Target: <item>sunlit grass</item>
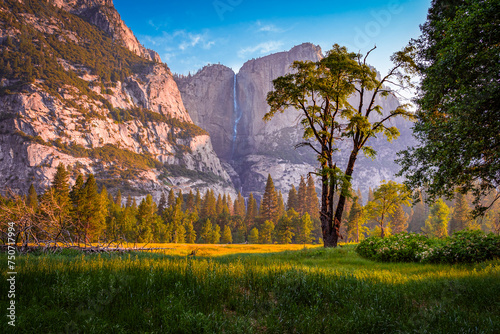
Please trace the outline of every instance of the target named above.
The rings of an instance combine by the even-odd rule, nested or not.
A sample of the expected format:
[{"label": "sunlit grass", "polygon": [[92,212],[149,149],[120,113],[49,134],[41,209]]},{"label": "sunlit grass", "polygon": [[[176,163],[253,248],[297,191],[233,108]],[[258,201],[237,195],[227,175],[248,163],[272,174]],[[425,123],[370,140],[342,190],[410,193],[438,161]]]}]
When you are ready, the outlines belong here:
[{"label": "sunlit grass", "polygon": [[[500,325],[500,264],[499,260],[481,264],[460,266],[404,263],[378,263],[361,258],[355,253],[353,244],[334,249],[299,245],[188,245],[170,244],[161,246],[169,253],[81,254],[75,251],[67,251],[53,255],[31,255],[17,257],[19,293],[18,324],[14,332],[129,333],[153,332],[158,333],[321,333],[418,332],[457,333],[461,332],[482,333],[495,333]],[[196,256],[188,255],[197,248]],[[146,245],[153,248],[158,245]]]}]

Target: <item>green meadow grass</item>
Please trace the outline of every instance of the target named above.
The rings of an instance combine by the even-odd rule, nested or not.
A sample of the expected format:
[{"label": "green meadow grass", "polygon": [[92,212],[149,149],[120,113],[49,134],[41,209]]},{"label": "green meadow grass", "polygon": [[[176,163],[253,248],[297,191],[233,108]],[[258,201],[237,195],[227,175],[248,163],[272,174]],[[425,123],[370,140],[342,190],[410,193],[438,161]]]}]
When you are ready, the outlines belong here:
[{"label": "green meadow grass", "polygon": [[[191,257],[148,253],[85,255],[69,250],[57,255],[27,255],[17,257],[16,306],[16,327],[10,327],[2,316],[2,333],[500,333],[500,261],[458,266],[405,263],[379,263],[360,258],[351,245],[336,249],[317,248],[262,254],[236,254],[213,257]],[[6,291],[0,298],[5,314],[8,300]],[[8,290],[5,272],[1,284],[3,292]],[[6,264],[6,254],[1,254],[0,259]]]}]

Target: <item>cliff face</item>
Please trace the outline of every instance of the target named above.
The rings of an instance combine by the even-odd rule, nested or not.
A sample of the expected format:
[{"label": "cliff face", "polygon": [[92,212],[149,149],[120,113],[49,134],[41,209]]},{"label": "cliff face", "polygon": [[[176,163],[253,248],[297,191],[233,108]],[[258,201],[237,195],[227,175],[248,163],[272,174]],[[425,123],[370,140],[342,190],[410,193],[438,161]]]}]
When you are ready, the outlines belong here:
[{"label": "cliff face", "polygon": [[[216,71],[209,67],[198,74],[184,79],[179,86],[184,102],[188,105],[198,106],[203,105],[203,113],[216,120],[224,114],[227,121],[232,120],[233,128],[233,140],[231,144],[226,142],[223,150],[215,144],[215,151],[225,150],[229,147],[233,147],[230,159],[227,154],[223,157],[234,170],[231,174],[234,182],[247,195],[251,192],[261,194],[268,172],[272,176],[276,187],[286,193],[292,184],[298,185],[301,176],[317,169],[316,155],[310,149],[304,148],[294,149],[295,145],[301,142],[303,129],[299,122],[301,112],[291,109],[276,115],[270,122],[264,122],[263,117],[270,109],[266,101],[267,93],[273,89],[272,80],[290,72],[290,65],[296,60],[318,61],[323,57],[320,47],[307,43],[295,47],[287,52],[281,52],[246,62],[236,76],[236,94],[232,93],[229,84],[219,85],[215,75]],[[394,162],[397,152],[412,144],[411,123],[397,118],[392,122],[400,129],[401,137],[389,144],[384,138],[373,138],[370,143],[377,152],[377,157],[374,161],[360,156],[355,167],[353,187],[359,187],[366,195],[369,187],[376,188],[382,180],[392,180],[399,167]],[[339,143],[340,151],[336,154],[335,159],[341,167],[345,168],[352,144],[347,141]],[[396,98],[390,96],[386,98],[380,98],[376,101],[387,112],[396,108],[400,104]],[[193,118],[194,122],[212,135],[220,130],[210,125],[206,118]],[[206,94],[198,94],[209,89],[217,90],[217,99],[208,99]],[[354,96],[350,102],[356,106],[359,102]],[[229,102],[236,95],[232,110]],[[230,131],[230,126],[226,125],[225,132]],[[207,88],[208,84],[214,87]]]},{"label": "cliff face", "polygon": [[214,65],[205,67],[193,76],[176,76],[175,79],[180,90],[184,104],[195,124],[199,125],[210,133],[214,148],[219,157],[224,160],[230,160],[233,152],[233,142],[234,126],[236,119],[235,104],[236,80],[235,73],[228,67],[221,65]]},{"label": "cliff face", "polygon": [[[0,4],[0,30],[3,41],[0,45],[0,52],[4,55],[8,70],[1,69],[0,90],[0,188],[26,192],[31,182],[40,191],[49,186],[59,162],[67,165],[73,179],[80,173],[91,173],[112,192],[118,189],[135,196],[152,193],[155,197],[173,187],[185,191],[194,188],[211,188],[218,192],[234,193],[230,179],[214,151],[208,133],[194,125],[183,104],[180,93],[170,71],[166,65],[154,62],[119,18],[110,1],[54,1],[60,10],[45,4],[4,3]],[[95,24],[90,13],[107,13],[107,24]],[[113,31],[113,40],[109,41],[105,35]],[[116,27],[125,27],[125,38]],[[99,52],[101,57],[93,57],[91,52]],[[91,26],[78,17],[94,22]],[[115,62],[117,53],[121,58]]]}]

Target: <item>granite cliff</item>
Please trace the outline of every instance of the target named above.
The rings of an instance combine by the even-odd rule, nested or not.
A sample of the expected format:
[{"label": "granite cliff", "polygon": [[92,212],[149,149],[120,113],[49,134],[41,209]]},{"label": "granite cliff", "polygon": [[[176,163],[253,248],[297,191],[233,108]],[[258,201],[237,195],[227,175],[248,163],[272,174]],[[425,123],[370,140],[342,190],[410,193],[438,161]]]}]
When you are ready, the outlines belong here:
[{"label": "granite cliff", "polygon": [[172,187],[186,191],[195,188],[205,189],[210,187],[218,192],[234,193],[230,179],[213,149],[209,134],[194,124],[185,108],[170,69],[162,63],[156,53],[143,47],[121,20],[111,0],[84,0],[72,1],[52,0],[48,2],[20,1],[0,2],[0,51],[2,55],[0,91],[0,189],[10,188],[23,194],[32,182],[40,192],[49,185],[58,163],[68,164],[73,179],[80,173],[94,173],[97,179],[112,192],[117,190],[137,196],[152,193],[155,197]]}]

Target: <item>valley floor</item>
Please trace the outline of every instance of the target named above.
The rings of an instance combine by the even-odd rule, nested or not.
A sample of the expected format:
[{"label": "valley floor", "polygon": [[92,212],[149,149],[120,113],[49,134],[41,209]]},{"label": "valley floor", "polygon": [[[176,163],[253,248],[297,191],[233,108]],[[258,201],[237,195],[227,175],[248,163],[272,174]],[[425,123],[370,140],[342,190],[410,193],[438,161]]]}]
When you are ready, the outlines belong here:
[{"label": "valley floor", "polygon": [[[58,254],[42,255],[33,254],[16,256],[16,327],[9,326],[4,315],[1,321],[1,331],[7,333],[490,333],[500,333],[500,260],[474,265],[440,265],[405,263],[377,263],[359,257],[354,251],[355,245],[345,245],[336,249],[325,249],[320,246],[304,245],[146,245],[166,248],[160,252],[136,252],[125,254],[97,254],[85,255],[69,249]],[[3,312],[7,313],[9,283],[6,269],[0,284],[4,292],[0,297]],[[2,263],[7,263],[7,254],[1,254]]]}]

